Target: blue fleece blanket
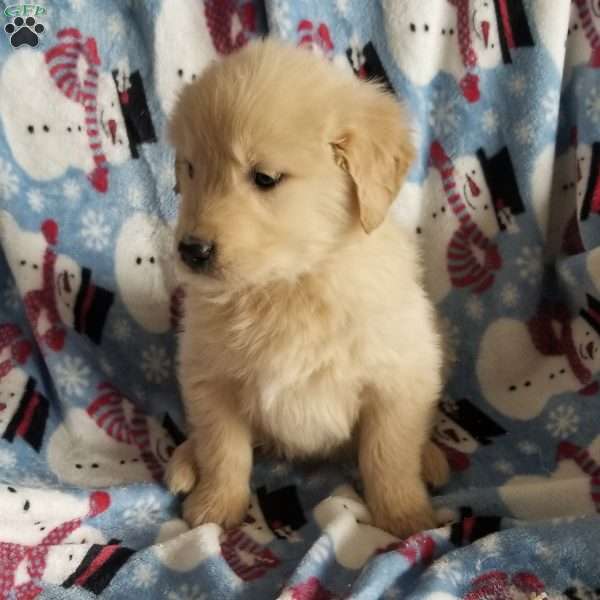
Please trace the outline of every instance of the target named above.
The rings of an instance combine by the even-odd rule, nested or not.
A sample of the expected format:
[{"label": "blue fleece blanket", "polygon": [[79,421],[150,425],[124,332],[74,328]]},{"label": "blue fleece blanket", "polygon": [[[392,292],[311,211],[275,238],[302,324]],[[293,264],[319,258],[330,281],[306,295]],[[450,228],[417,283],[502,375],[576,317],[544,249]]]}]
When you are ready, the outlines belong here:
[{"label": "blue fleece blanket", "polygon": [[[600,130],[600,8],[596,0],[327,0],[205,0],[41,1],[37,4],[0,3],[0,461],[0,598],[165,598],[169,600],[386,598],[487,599],[600,597]],[[262,458],[254,469],[252,502],[245,524],[231,532],[209,524],[190,531],[181,519],[181,504],[160,483],[167,459],[186,432],[174,371],[175,335],[181,313],[181,294],[171,273],[171,232],[177,208],[172,154],[165,141],[165,124],[181,86],[199,76],[205,65],[266,31],[314,51],[362,78],[378,77],[407,103],[420,154],[391,213],[423,243],[429,291],[442,312],[456,361],[438,415],[434,439],[447,454],[453,472],[450,484],[434,493],[441,526],[401,541],[370,525],[370,516],[355,488],[357,473],[353,465],[295,466]]]}]

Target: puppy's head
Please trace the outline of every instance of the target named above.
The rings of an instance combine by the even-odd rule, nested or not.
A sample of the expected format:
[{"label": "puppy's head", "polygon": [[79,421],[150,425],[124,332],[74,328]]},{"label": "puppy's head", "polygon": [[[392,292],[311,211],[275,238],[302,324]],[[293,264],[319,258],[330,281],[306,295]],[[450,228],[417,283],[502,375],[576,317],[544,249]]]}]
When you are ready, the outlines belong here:
[{"label": "puppy's head", "polygon": [[414,155],[404,115],[397,101],[374,84],[364,83],[304,50],[292,48],[270,40],[251,45],[207,69],[199,80],[183,89],[170,124],[170,136],[176,150],[177,184],[182,196],[176,239],[180,270],[189,282],[211,280],[229,286],[259,285],[278,279],[293,279],[317,267],[348,240],[372,233],[383,221]]}]

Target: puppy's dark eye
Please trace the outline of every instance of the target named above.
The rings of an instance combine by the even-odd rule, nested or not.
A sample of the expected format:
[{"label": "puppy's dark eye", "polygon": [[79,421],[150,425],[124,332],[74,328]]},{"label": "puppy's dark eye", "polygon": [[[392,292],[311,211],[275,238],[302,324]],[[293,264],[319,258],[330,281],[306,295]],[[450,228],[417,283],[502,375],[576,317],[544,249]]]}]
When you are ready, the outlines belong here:
[{"label": "puppy's dark eye", "polygon": [[187,166],[188,176],[192,179],[194,175],[194,168],[190,161],[186,161]]},{"label": "puppy's dark eye", "polygon": [[280,174],[269,175],[263,172],[255,171],[253,174],[253,180],[256,186],[262,189],[266,189],[271,188],[278,184],[281,181],[282,175]]}]

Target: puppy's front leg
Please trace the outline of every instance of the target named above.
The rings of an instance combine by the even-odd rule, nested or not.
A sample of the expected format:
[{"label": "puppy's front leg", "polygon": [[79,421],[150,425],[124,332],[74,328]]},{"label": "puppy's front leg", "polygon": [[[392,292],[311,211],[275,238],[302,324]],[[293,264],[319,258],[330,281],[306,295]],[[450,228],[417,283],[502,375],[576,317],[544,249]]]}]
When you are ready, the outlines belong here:
[{"label": "puppy's front leg", "polygon": [[365,393],[365,403],[360,418],[359,465],[364,484],[366,501],[372,513],[375,525],[400,537],[405,537],[417,532],[435,527],[434,515],[422,476],[422,461],[423,451],[430,432],[429,416],[431,412],[427,405],[419,406],[413,398],[390,397],[390,393],[370,387]]},{"label": "puppy's front leg", "polygon": [[191,438],[177,449],[171,460],[167,472],[167,483],[173,492],[185,492],[181,484],[187,482],[184,487],[194,487],[183,503],[183,516],[190,526],[211,522],[229,528],[240,524],[247,512],[250,500],[250,489],[249,484],[252,465],[252,448],[250,428],[234,405],[233,391],[226,385],[204,383],[183,391],[187,410]]}]

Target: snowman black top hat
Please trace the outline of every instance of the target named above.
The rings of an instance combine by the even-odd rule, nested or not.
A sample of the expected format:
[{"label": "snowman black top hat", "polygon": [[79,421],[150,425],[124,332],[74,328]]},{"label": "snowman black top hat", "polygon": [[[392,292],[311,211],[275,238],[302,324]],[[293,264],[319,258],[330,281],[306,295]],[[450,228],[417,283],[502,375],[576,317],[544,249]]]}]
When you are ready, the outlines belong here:
[{"label": "snowman black top hat", "polygon": [[29,376],[22,392],[18,407],[3,433],[2,437],[11,443],[15,436],[19,436],[31,446],[35,451],[39,452],[42,443],[49,411],[49,404],[47,399],[43,395],[36,391],[36,380]]},{"label": "snowman black top hat", "polygon": [[477,152],[477,157],[483,171],[485,180],[490,190],[499,227],[503,230],[507,227],[504,222],[499,216],[499,211],[507,207],[512,215],[521,214],[525,210],[518,186],[514,169],[508,150],[505,146],[500,151],[488,158],[484,150],[481,147]]},{"label": "snowman black top hat", "polygon": [[296,531],[306,524],[306,519],[297,495],[296,486],[290,485],[270,492],[267,492],[264,486],[257,490],[258,503],[266,521],[270,528],[277,537],[282,538],[286,538],[278,530],[286,526]]},{"label": "snowman black top hat", "polygon": [[[155,132],[149,108],[147,102],[142,79],[139,71],[134,71],[129,77],[130,87],[119,93],[119,100],[126,128],[131,154],[133,158],[139,158],[138,145],[144,143],[152,143],[157,141]],[[111,72],[118,90],[118,70],[115,70]]]},{"label": "snowman black top hat", "polygon": [[587,303],[588,305],[587,309],[581,309],[580,314],[596,332],[600,335],[600,302],[595,298],[589,294],[586,294]]},{"label": "snowman black top hat", "polygon": [[113,293],[101,287],[94,285],[91,278],[91,270],[84,267],[82,270],[82,278],[80,287],[77,294],[74,310],[74,327],[76,331],[85,335],[95,343],[100,344],[103,328],[114,297]]},{"label": "snowman black top hat", "polygon": [[96,595],[100,595],[109,584],[115,575],[133,554],[134,550],[120,545],[120,540],[112,539],[105,545],[96,544],[92,545],[75,571],[63,582],[62,587],[68,589],[74,586],[80,587],[89,591]]},{"label": "snowman black top hat", "polygon": [[600,213],[600,142],[594,142],[591,147],[592,151],[591,161],[588,180],[586,186],[585,193],[580,213],[581,220],[586,220],[591,213]]},{"label": "snowman black top hat", "polygon": [[379,81],[393,94],[394,90],[374,46],[372,42],[368,42],[362,49],[358,51],[358,57],[354,53],[355,49],[351,47],[346,50],[346,55],[355,74],[362,79]]},{"label": "snowman black top hat", "polygon": [[466,398],[457,401],[445,402],[441,404],[441,409],[444,414],[472,436],[478,442],[483,445],[490,445],[492,437],[497,437],[505,434],[506,430],[499,425]]},{"label": "snowman black top hat", "polygon": [[499,37],[503,61],[505,64],[513,62],[509,51],[518,47],[534,46],[534,41],[527,20],[526,12],[524,8],[522,0],[494,0],[495,10],[497,18],[499,33]]}]

